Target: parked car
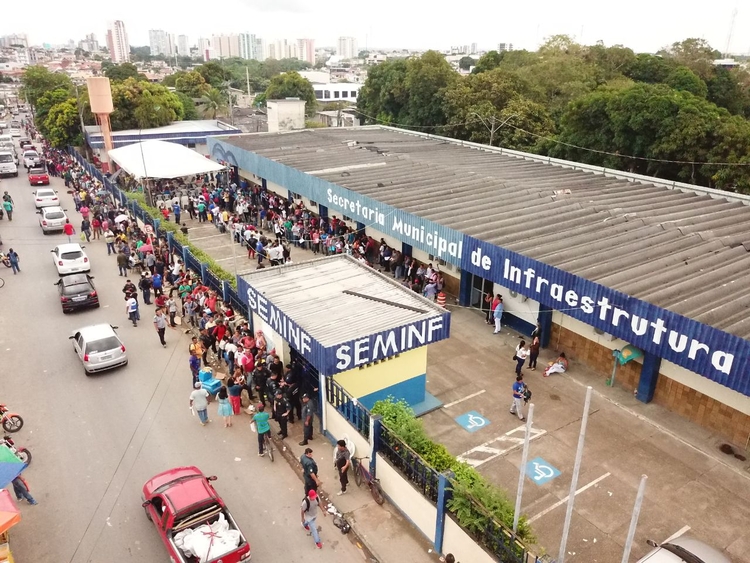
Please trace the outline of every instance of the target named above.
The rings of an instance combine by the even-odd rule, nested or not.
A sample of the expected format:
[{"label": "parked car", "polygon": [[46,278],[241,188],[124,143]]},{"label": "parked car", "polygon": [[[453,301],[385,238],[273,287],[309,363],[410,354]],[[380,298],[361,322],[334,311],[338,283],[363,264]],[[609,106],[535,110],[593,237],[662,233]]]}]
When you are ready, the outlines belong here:
[{"label": "parked car", "polygon": [[98,324],[84,327],[78,330],[68,338],[73,341],[74,349],[82,362],[86,375],[127,365],[128,361],[125,347],[116,332],[117,327],[107,324]]},{"label": "parked car", "polygon": [[0,150],[0,176],[9,175],[17,177],[18,175],[18,170],[13,153],[9,151]]},{"label": "parked car", "polygon": [[37,209],[49,206],[60,206],[60,201],[56,190],[49,188],[42,188],[34,191],[34,195],[35,205]]},{"label": "parked car", "polygon": [[41,166],[37,167],[32,167],[29,171],[28,177],[30,185],[50,185],[50,179],[48,174],[45,168]]},{"label": "parked car", "polygon": [[655,548],[648,554],[637,562],[639,563],[732,563],[730,559],[714,548],[698,540],[686,535],[683,535],[670,540],[662,544],[658,544],[652,540],[648,540],[648,544]]},{"label": "parked car", "polygon": [[58,288],[63,313],[67,313],[78,309],[92,307],[100,307],[99,298],[93,282],[93,277],[86,274],[70,274],[60,278],[55,284]]},{"label": "parked car", "polygon": [[64,210],[58,206],[49,206],[41,208],[37,213],[40,215],[39,220],[40,226],[44,234],[51,232],[62,231],[68,218]]},{"label": "parked car", "polygon": [[20,129],[11,127],[9,131],[9,133],[12,137],[17,138],[21,136],[21,132]]},{"label": "parked car", "polygon": [[35,166],[41,164],[41,158],[38,152],[34,150],[24,150],[23,155],[23,160],[25,168],[30,168]]},{"label": "parked car", "polygon": [[[222,499],[210,483],[218,478],[214,476],[206,477],[196,466],[176,468],[160,473],[145,483],[142,492],[142,499],[147,518],[154,523],[172,561],[176,563],[191,563],[198,560],[213,563],[237,563],[251,559],[250,546]],[[191,533],[220,538],[235,546],[220,550],[209,542],[192,542],[192,550],[203,549],[198,553],[186,554],[178,544],[184,536]]]},{"label": "parked car", "polygon": [[26,137],[21,137],[18,142],[20,148],[23,149],[27,146],[33,145],[30,139]]},{"label": "parked car", "polygon": [[63,275],[72,273],[89,272],[91,268],[89,260],[87,256],[83,250],[85,247],[77,243],[66,243],[58,245],[55,249],[49,251],[53,253],[53,259],[59,275]]}]

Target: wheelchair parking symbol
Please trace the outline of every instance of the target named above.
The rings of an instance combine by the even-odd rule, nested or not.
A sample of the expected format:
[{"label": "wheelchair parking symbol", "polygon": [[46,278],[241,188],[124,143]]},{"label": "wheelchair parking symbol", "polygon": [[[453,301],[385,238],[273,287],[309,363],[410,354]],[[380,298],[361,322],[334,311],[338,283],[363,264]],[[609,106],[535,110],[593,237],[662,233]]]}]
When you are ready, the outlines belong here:
[{"label": "wheelchair parking symbol", "polygon": [[489,425],[490,421],[474,410],[469,412],[455,418],[456,422],[466,430],[472,433]]},{"label": "wheelchair parking symbol", "polygon": [[556,468],[541,458],[536,458],[527,463],[525,473],[535,483],[538,485],[542,485],[561,475],[561,472]]}]

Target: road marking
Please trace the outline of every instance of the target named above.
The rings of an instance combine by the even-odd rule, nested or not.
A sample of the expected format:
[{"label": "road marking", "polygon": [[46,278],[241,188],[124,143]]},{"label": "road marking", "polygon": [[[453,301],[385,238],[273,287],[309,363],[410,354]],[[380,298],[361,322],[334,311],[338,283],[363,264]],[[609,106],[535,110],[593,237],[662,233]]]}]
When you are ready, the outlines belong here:
[{"label": "road marking", "polygon": [[[531,524],[533,522],[537,520],[561,505],[567,503],[571,495],[567,495],[567,496],[552,505],[546,509],[540,512],[531,518],[527,519],[527,523]],[[608,472],[591,482],[575,491],[576,496],[582,492],[595,485],[612,474]]]},{"label": "road marking", "polygon": [[191,236],[189,239],[191,243],[196,241],[209,239],[211,238],[222,237],[226,236],[226,233],[222,233],[218,234],[204,237],[199,237],[195,238]]},{"label": "road marking", "polygon": [[526,475],[530,477],[535,484],[542,485],[556,478],[561,475],[561,471],[556,468],[542,458],[537,457],[526,464],[525,471]]},{"label": "road marking", "polygon": [[664,544],[668,543],[677,538],[688,532],[691,528],[691,527],[686,525],[675,533],[660,543]]},{"label": "road marking", "polygon": [[230,260],[234,260],[237,258],[235,257],[230,256],[230,257],[219,259],[214,259],[215,262],[220,262]]},{"label": "road marking", "polygon": [[[526,428],[524,424],[500,436],[496,437],[457,456],[458,460],[467,463],[475,468],[517,448],[523,446]],[[540,437],[547,431],[531,427],[530,441]],[[491,454],[487,457],[472,458],[472,454]],[[499,447],[492,447],[491,444],[499,443]]]},{"label": "road marking", "polygon": [[485,392],[484,388],[483,390],[477,392],[447,404],[443,405],[443,408],[448,408],[456,405],[460,403],[485,393]]}]

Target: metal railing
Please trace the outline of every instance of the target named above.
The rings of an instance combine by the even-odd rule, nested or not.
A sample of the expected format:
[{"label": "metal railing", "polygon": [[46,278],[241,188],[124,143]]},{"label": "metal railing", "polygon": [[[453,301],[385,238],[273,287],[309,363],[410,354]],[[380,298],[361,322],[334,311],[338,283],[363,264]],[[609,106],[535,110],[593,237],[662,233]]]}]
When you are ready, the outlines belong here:
[{"label": "metal railing", "polygon": [[409,481],[428,499],[437,504],[439,483],[439,476],[437,471],[431,467],[410,447],[383,424],[381,425],[380,446],[379,452]]},{"label": "metal railing", "polygon": [[332,377],[326,377],[326,399],[348,422],[354,426],[360,434],[369,440],[370,432],[371,417],[369,412],[346,392]]},{"label": "metal railing", "polygon": [[210,270],[206,270],[206,279],[204,280],[209,288],[215,291],[220,295],[224,294],[221,280]]}]

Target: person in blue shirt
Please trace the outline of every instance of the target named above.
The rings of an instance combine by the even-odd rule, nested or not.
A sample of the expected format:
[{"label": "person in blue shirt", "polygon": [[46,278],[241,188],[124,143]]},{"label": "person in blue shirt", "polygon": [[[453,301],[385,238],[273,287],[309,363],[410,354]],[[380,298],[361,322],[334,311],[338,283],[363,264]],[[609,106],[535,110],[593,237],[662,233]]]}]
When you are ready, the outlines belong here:
[{"label": "person in blue shirt", "polygon": [[156,272],[152,277],[151,282],[152,280],[152,285],[155,295],[158,296],[163,294],[163,283],[162,276]]},{"label": "person in blue shirt", "polygon": [[258,265],[262,264],[265,252],[263,244],[260,239],[259,241],[258,239],[255,250],[258,258]]},{"label": "person in blue shirt", "polygon": [[265,405],[262,402],[257,405],[257,411],[252,418],[256,425],[258,438],[259,456],[264,456],[264,439],[266,435],[270,438],[270,428],[269,419],[270,417],[268,413],[264,412]]},{"label": "person in blue shirt", "polygon": [[179,203],[175,202],[173,205],[173,211],[175,218],[175,223],[179,225],[180,224],[181,210]]},{"label": "person in blue shirt", "polygon": [[510,409],[510,413],[519,416],[517,417],[522,421],[526,420],[523,414],[523,404],[525,385],[523,382],[523,374],[518,374],[515,382],[512,387],[513,395],[513,401]]},{"label": "person in blue shirt", "polygon": [[500,298],[497,303],[493,311],[493,316],[495,325],[495,329],[493,334],[497,334],[501,332],[502,326],[502,319],[504,308],[502,298]]}]

